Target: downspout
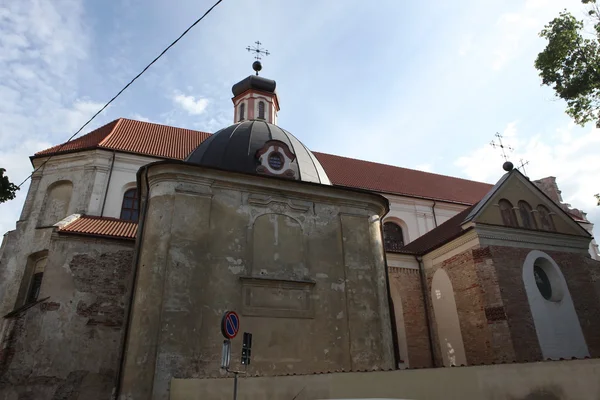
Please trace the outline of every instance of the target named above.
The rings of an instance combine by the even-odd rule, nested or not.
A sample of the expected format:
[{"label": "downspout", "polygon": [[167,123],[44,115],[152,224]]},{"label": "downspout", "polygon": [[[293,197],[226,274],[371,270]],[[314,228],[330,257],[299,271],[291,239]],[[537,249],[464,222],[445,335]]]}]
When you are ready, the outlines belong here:
[{"label": "downspout", "polygon": [[427,326],[428,338],[429,340],[430,352],[432,367],[436,366],[433,337],[432,328],[432,322],[430,312],[430,297],[428,294],[425,271],[424,270],[423,261],[421,256],[415,255],[415,258],[418,263],[421,280],[421,286],[424,303],[424,308]]},{"label": "downspout", "polygon": [[102,217],[104,212],[106,202],[109,188],[111,180],[112,173],[114,165],[116,152],[117,151],[113,150],[112,159],[108,177],[108,179],[105,192],[100,216]]},{"label": "downspout", "polygon": [[[394,351],[394,369],[398,369],[399,365],[400,357],[397,330],[396,324],[395,311],[391,294],[391,288],[389,278],[389,269],[387,259],[387,255],[384,244],[382,241],[382,248],[384,260],[386,285],[387,286],[388,304],[389,312],[392,331],[392,339]],[[382,219],[380,217],[380,229],[381,237],[383,240],[384,235]]]},{"label": "downspout", "polygon": [[434,200],[433,203],[432,208],[432,212],[434,220],[435,227],[437,228],[438,226],[437,220],[435,212],[436,200]]},{"label": "downspout", "polygon": [[[129,286],[129,303],[124,318],[125,323],[122,336],[120,360],[116,378],[113,400],[119,399],[122,383],[123,373],[125,366],[125,359],[127,343],[129,335],[129,330],[132,318],[131,313],[133,306],[138,268],[141,250],[141,245],[145,227],[144,218],[139,218],[138,223],[138,229],[135,247],[135,253],[133,263],[133,268],[131,282]],[[143,166],[143,171],[146,189],[146,195],[143,200],[143,204],[140,208],[141,212],[140,217],[146,215],[149,199],[148,166]],[[139,180],[141,171],[139,171],[137,179]],[[138,193],[141,193],[139,186]],[[142,201],[141,195],[139,201]]]}]

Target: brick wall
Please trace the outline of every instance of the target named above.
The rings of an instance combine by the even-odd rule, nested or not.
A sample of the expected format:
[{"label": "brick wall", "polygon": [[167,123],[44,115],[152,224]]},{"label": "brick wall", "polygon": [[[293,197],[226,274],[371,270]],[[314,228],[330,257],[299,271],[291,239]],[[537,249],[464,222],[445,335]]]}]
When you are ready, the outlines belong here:
[{"label": "brick wall", "polygon": [[401,358],[408,357],[409,364],[411,368],[420,367],[431,367],[432,365],[428,328],[425,314],[424,303],[419,271],[415,269],[397,268],[390,268],[390,285],[394,285],[400,291],[404,317],[408,355],[401,354]]},{"label": "brick wall", "polygon": [[[542,356],[522,277],[522,266],[531,249],[525,249],[497,246],[489,246],[489,251],[492,257],[509,325],[509,329],[514,342],[515,355],[518,362],[540,360]],[[600,318],[600,305],[599,294],[596,288],[591,271],[600,270],[600,263],[591,259],[585,255],[567,252],[545,251],[559,266],[566,280],[581,326],[590,354],[595,357],[600,356]]]}]

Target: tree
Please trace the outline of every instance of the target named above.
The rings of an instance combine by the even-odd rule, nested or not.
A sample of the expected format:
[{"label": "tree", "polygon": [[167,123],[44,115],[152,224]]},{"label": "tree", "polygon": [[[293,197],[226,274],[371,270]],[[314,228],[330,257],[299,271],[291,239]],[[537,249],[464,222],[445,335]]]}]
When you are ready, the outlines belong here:
[{"label": "tree", "polygon": [[6,202],[6,201],[14,199],[16,195],[16,191],[20,188],[10,182],[7,176],[4,176],[5,169],[0,167],[0,203]]},{"label": "tree", "polygon": [[596,194],[595,196],[597,200],[597,205],[600,206],[600,194]]},{"label": "tree", "polygon": [[584,30],[584,22],[577,19],[570,13],[565,10],[542,30],[539,35],[548,41],[546,48],[539,53],[535,61],[535,66],[542,80],[542,84],[553,88],[558,97],[565,100],[567,104],[566,112],[578,124],[582,126],[591,121],[595,121],[598,128],[600,126],[600,11],[595,0],[582,0],[583,3],[589,6],[589,15],[592,19],[593,29],[591,33]]}]

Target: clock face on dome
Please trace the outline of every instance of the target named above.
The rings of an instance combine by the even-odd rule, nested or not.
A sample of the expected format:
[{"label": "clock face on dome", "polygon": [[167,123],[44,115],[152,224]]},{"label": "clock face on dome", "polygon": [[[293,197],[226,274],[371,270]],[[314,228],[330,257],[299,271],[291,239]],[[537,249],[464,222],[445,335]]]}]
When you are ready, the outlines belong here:
[{"label": "clock face on dome", "polygon": [[291,152],[288,146],[283,142],[276,140],[269,140],[265,144],[256,154],[259,164],[256,170],[259,173],[278,176],[295,179],[296,175],[294,171],[291,167],[291,164],[296,158],[295,154]]}]

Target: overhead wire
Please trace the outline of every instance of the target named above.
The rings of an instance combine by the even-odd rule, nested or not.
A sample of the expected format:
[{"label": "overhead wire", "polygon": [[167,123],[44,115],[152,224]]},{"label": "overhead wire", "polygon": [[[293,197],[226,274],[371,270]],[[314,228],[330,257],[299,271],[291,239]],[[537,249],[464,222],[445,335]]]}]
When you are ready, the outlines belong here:
[{"label": "overhead wire", "polygon": [[171,48],[211,12],[214,8],[220,4],[223,0],[218,0],[199,18],[194,22],[178,37],[170,44],[139,73],[132,79],[115,95],[77,130],[68,140],[60,145],[39,167],[35,168],[33,172],[18,185],[18,189],[38,171],[46,165],[51,158],[63,148],[66,144],[70,142],[90,123],[115,100],[132,84],[140,77],[157,61]]}]

